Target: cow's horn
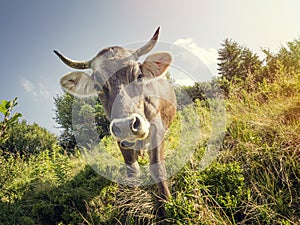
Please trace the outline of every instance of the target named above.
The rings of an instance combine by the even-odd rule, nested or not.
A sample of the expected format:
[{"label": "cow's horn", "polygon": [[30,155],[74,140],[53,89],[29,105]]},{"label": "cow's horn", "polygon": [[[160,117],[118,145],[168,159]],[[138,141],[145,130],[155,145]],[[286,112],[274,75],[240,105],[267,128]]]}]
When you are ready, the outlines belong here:
[{"label": "cow's horn", "polygon": [[87,69],[91,68],[91,62],[89,61],[84,62],[74,61],[64,56],[60,53],[58,51],[54,50],[54,53],[67,65],[73,68],[78,69]]},{"label": "cow's horn", "polygon": [[158,27],[156,31],[150,41],[143,46],[137,50],[136,49],[136,53],[138,57],[146,54],[152,50],[156,43],[158,38],[159,34],[160,27]]}]

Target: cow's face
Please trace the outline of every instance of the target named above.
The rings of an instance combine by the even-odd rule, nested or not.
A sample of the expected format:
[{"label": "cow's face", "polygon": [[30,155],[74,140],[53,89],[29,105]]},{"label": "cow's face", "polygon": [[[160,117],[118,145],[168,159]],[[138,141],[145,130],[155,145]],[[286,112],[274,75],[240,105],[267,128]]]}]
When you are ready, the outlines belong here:
[{"label": "cow's face", "polygon": [[149,103],[149,88],[156,88],[151,85],[154,79],[163,79],[162,77],[171,61],[171,56],[167,53],[157,53],[147,57],[143,63],[131,60],[122,62],[122,67],[116,72],[112,73],[107,80],[106,85],[103,86],[104,98],[102,96],[102,101],[109,114],[111,120],[110,129],[112,135],[122,144],[124,148],[128,147],[129,148],[138,140],[142,140],[148,137],[150,129],[150,122],[158,113],[158,107],[154,105],[154,102]]},{"label": "cow's face", "polygon": [[111,134],[120,144],[122,148],[132,148],[134,144],[137,140],[144,140],[149,136],[151,120],[159,113],[155,102],[149,102],[148,93],[149,88],[156,88],[151,85],[153,79],[163,79],[162,77],[171,62],[171,55],[165,52],[153,54],[147,57],[143,63],[136,62],[139,56],[148,52],[154,47],[148,46],[150,42],[151,46],[158,33],[156,33],[147,45],[136,51],[126,49],[118,46],[107,48],[99,52],[99,54],[91,60],[87,62],[75,62],[68,59],[56,52],[61,59],[67,64],[72,67],[81,69],[92,68],[92,77],[83,72],[73,72],[66,75],[61,79],[61,85],[65,91],[79,97],[95,96],[98,95],[108,118],[111,122],[110,127]]}]

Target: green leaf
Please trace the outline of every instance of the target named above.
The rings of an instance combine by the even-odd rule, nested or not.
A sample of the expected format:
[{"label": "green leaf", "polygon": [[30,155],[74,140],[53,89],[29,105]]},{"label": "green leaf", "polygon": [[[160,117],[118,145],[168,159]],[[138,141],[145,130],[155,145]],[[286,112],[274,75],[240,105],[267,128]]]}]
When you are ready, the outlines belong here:
[{"label": "green leaf", "polygon": [[0,105],[0,112],[4,114],[8,111],[7,110],[3,105]]},{"label": "green leaf", "polygon": [[22,114],[20,113],[16,113],[10,118],[9,123],[12,124],[18,121],[18,118],[22,116]]},{"label": "green leaf", "polygon": [[13,108],[13,102],[11,101],[5,101],[5,107],[8,111],[12,106]]},{"label": "green leaf", "polygon": [[8,102],[9,101],[3,100],[2,99],[0,106],[0,112],[4,114],[7,112],[7,107],[6,106]]}]

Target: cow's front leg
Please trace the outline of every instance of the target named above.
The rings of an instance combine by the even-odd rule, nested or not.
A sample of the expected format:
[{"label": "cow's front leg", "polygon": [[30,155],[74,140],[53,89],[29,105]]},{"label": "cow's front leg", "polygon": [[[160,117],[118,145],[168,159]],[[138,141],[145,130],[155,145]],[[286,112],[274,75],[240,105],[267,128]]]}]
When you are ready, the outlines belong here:
[{"label": "cow's front leg", "polygon": [[139,176],[140,174],[139,165],[137,161],[138,156],[138,152],[134,150],[132,150],[122,149],[121,145],[120,147],[126,166],[127,170],[127,174],[129,178],[135,178]]},{"label": "cow's front leg", "polygon": [[165,130],[161,123],[156,123],[151,126],[151,136],[152,134],[151,143],[151,147],[149,152],[150,162],[150,171],[152,179],[157,183],[160,197],[164,200],[167,200],[171,195],[168,187],[167,174],[166,169],[164,163],[164,138]]},{"label": "cow's front leg", "polygon": [[165,210],[164,201],[168,200],[171,196],[168,186],[167,175],[166,169],[164,163],[164,135],[165,131],[162,126],[161,127],[159,123],[158,125],[153,125],[151,129],[151,136],[152,134],[151,143],[151,147],[149,151],[150,163],[150,171],[152,179],[157,183],[160,198],[161,198],[159,202],[158,215],[162,217],[164,217],[167,215]]},{"label": "cow's front leg", "polygon": [[152,179],[157,183],[158,188],[159,192],[159,196],[164,200],[167,200],[171,195],[168,187],[167,174],[163,159],[161,158],[164,143],[160,143],[162,144],[156,148],[152,149],[150,152],[150,171]]}]

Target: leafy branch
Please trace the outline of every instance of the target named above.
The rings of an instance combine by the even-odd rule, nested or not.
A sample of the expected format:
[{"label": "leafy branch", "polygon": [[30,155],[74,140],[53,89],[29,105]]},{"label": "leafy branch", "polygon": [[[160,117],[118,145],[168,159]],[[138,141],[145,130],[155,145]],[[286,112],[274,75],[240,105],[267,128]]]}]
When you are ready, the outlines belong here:
[{"label": "leafy branch", "polygon": [[2,113],[4,117],[2,122],[0,122],[0,143],[4,141],[5,141],[6,137],[5,136],[5,132],[7,128],[17,123],[18,122],[18,118],[22,116],[22,114],[20,113],[16,113],[11,116],[11,114],[14,108],[17,104],[17,96],[15,99],[11,101],[3,100],[1,101],[0,108],[0,113]]}]

